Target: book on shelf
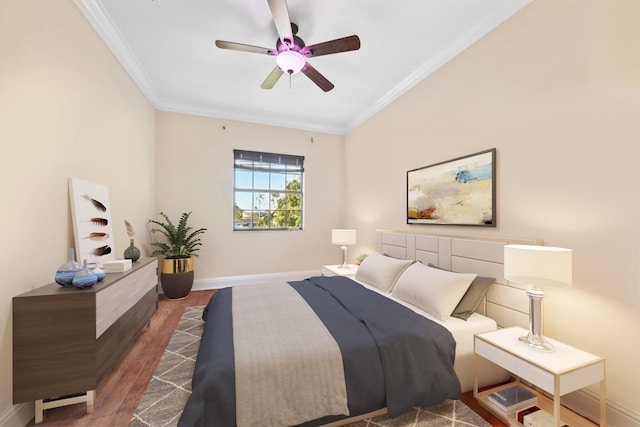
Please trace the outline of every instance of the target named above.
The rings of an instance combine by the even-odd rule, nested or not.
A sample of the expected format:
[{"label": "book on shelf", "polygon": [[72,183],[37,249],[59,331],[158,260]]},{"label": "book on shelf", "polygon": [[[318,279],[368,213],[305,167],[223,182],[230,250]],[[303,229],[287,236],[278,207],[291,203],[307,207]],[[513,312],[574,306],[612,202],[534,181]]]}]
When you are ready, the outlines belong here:
[{"label": "book on shelf", "polygon": [[525,388],[519,385],[515,385],[492,393],[488,395],[488,401],[498,408],[506,415],[510,415],[521,409],[536,405],[537,403],[537,395]]},{"label": "book on shelf", "polygon": [[541,409],[537,406],[532,406],[525,409],[519,410],[516,417],[518,422],[522,424],[524,424],[524,416],[525,416],[536,411],[538,411]]},{"label": "book on shelf", "polygon": [[[526,409],[518,412],[517,418],[520,423],[526,427],[555,427],[554,419],[553,415],[535,406]],[[561,421],[560,424],[563,427],[569,427],[567,424]]]}]

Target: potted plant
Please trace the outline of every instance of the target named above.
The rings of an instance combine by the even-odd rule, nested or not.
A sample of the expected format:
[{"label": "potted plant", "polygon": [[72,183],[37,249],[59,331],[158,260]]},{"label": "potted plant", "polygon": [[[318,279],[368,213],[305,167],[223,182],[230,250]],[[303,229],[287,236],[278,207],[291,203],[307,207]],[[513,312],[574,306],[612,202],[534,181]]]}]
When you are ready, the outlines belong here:
[{"label": "potted plant", "polygon": [[201,240],[198,236],[206,232],[206,227],[195,230],[187,224],[191,212],[182,213],[177,227],[164,212],[159,212],[166,222],[149,219],[148,223],[158,226],[151,229],[151,233],[160,233],[165,237],[164,241],[158,241],[150,243],[155,248],[151,256],[164,256],[160,261],[160,279],[162,288],[166,297],[172,299],[178,299],[186,297],[190,293],[194,278],[193,257],[197,256],[201,245]]},{"label": "potted plant", "polygon": [[359,265],[361,264],[368,255],[369,254],[363,253],[356,257],[356,264]]}]

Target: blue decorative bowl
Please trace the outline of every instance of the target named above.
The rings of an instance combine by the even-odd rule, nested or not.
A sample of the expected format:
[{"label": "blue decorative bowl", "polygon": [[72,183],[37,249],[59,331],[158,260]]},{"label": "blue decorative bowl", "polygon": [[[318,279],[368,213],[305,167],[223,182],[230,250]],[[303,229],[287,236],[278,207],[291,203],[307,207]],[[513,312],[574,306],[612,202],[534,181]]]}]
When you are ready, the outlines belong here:
[{"label": "blue decorative bowl", "polygon": [[82,270],[82,271],[75,275],[72,281],[72,285],[77,288],[87,288],[92,286],[96,284],[98,280],[98,276],[90,272],[87,274],[80,274],[86,270]]},{"label": "blue decorative bowl", "polygon": [[68,249],[68,261],[59,267],[56,272],[54,278],[55,282],[64,287],[72,287],[73,285],[72,281],[76,274],[83,269],[83,265],[75,261],[75,252],[73,248]]},{"label": "blue decorative bowl", "polygon": [[64,287],[73,287],[73,280],[77,273],[77,271],[62,271],[60,270],[55,273],[55,282]]},{"label": "blue decorative bowl", "polygon": [[82,269],[78,272],[77,272],[72,281],[72,285],[77,288],[87,288],[92,286],[96,284],[98,280],[98,276],[91,271],[87,267],[87,262],[88,261],[84,260],[84,264]]}]

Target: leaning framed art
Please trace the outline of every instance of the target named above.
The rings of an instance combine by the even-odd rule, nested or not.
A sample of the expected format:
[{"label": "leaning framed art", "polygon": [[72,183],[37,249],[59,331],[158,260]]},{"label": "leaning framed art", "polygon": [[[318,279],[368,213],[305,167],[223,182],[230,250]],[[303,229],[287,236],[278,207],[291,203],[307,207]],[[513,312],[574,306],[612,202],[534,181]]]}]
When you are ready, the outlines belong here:
[{"label": "leaning framed art", "polygon": [[487,150],[408,171],[407,176],[407,224],[428,224],[496,227],[496,199],[495,195],[496,183],[496,148]]},{"label": "leaning framed art", "polygon": [[102,185],[73,178],[69,178],[69,190],[72,212],[77,261],[81,263],[86,259],[88,264],[96,264],[100,269],[105,261],[115,260],[113,230],[111,220],[111,209],[107,187]]}]

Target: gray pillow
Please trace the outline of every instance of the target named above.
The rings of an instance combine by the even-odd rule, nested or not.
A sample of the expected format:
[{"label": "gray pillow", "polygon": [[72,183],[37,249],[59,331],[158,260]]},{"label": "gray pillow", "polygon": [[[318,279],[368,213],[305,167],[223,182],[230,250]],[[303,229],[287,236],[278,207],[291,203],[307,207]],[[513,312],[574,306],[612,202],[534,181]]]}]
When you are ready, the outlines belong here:
[{"label": "gray pillow", "polygon": [[[477,309],[491,286],[495,282],[495,278],[477,276],[472,282],[468,289],[460,301],[451,314],[452,317],[455,317],[466,321]],[[428,265],[434,268],[440,268],[430,263]]]}]

